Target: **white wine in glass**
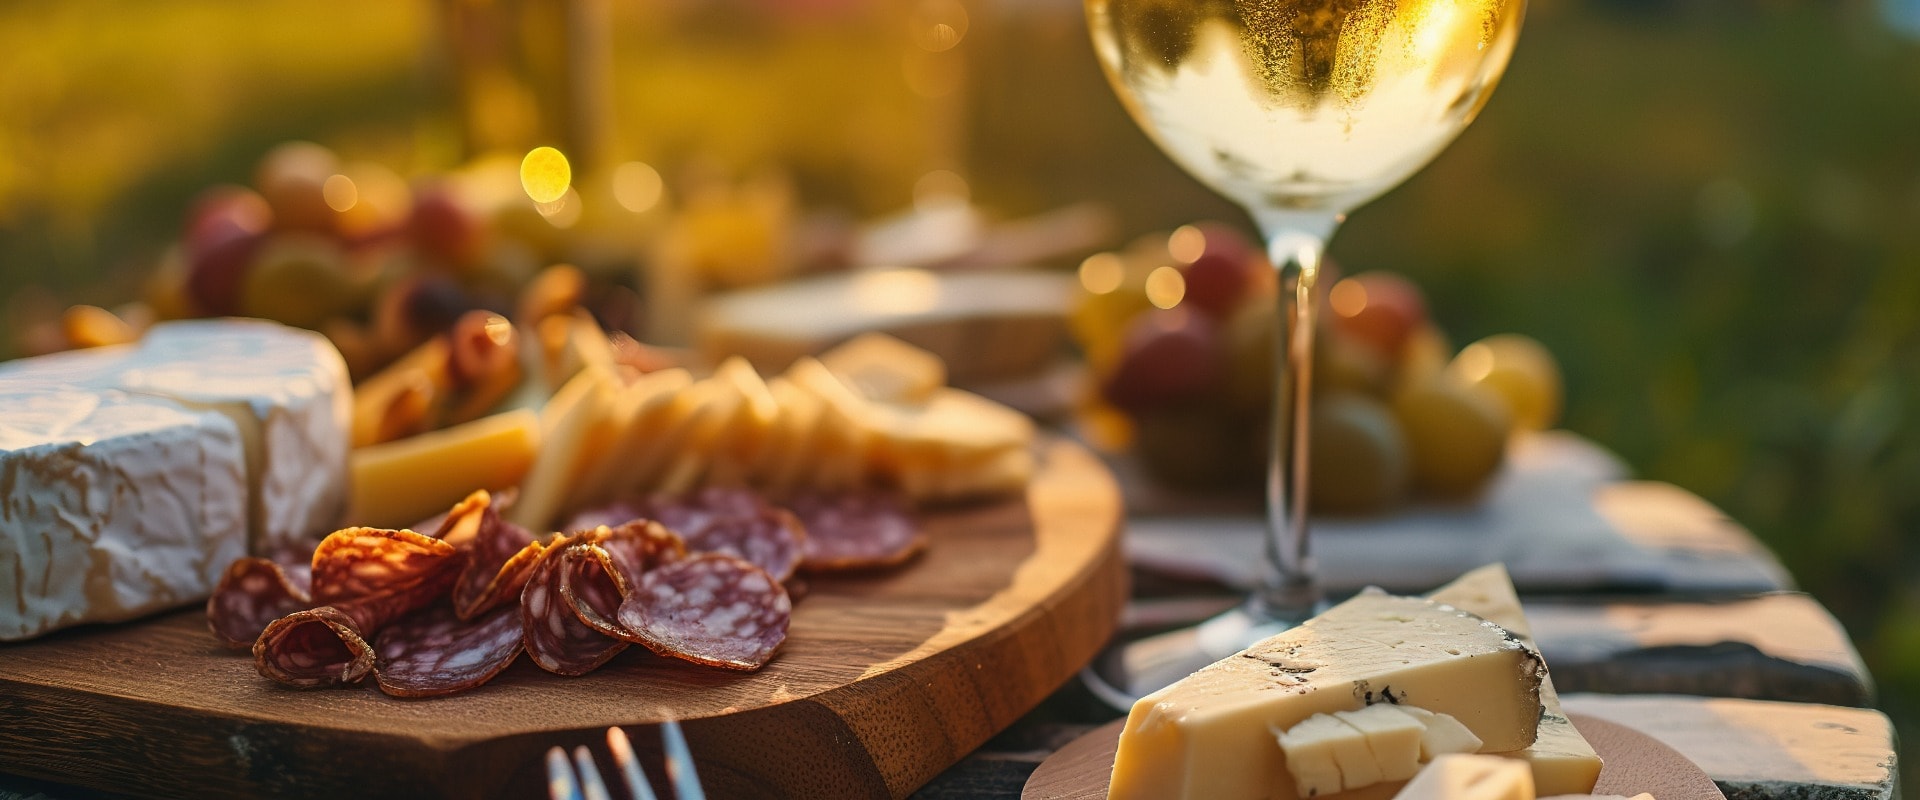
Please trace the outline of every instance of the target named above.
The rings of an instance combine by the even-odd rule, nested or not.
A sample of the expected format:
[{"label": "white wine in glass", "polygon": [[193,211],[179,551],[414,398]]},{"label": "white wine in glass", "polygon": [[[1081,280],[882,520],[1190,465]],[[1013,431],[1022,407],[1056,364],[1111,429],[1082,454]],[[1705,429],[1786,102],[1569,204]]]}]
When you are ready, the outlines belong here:
[{"label": "white wine in glass", "polygon": [[1264,583],[1244,607],[1192,629],[1136,642],[1109,653],[1092,671],[1116,701],[1145,694],[1313,614],[1321,600],[1308,550],[1306,437],[1311,387],[1312,337],[1319,304],[1318,271],[1327,242],[1349,211],[1396,186],[1446,147],[1484,106],[1508,64],[1524,15],[1526,0],[1085,0],[1095,50],[1117,95],[1139,125],[1182,169],[1248,210],[1264,236],[1282,284],[1272,451],[1267,492],[1267,567]]}]

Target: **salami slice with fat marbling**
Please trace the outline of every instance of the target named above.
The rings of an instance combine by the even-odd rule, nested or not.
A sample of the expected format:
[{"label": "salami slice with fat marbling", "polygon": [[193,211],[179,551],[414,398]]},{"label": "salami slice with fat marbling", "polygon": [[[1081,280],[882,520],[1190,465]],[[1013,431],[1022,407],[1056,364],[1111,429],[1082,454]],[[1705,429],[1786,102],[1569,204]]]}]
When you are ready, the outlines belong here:
[{"label": "salami slice with fat marbling", "polygon": [[788,507],[804,528],[802,568],[815,571],[866,569],[897,565],[917,554],[926,545],[925,536],[902,500],[893,493],[867,490],[843,492],[800,494],[788,500]]},{"label": "salami slice with fat marbling", "polygon": [[411,584],[428,581],[455,565],[456,548],[447,542],[411,531],[356,527],[334,532],[321,541],[312,558],[312,593],[315,601],[326,604],[393,591]]},{"label": "salami slice with fat marbling", "polygon": [[517,607],[501,607],[469,621],[458,617],[451,606],[442,604],[420,611],[382,630],[374,646],[378,658],[374,672],[379,689],[392,696],[411,697],[442,695],[479,687],[510,665],[522,650],[523,632]]},{"label": "salami slice with fat marbling", "polygon": [[466,557],[454,585],[453,598],[455,612],[463,619],[471,619],[518,595],[544,547],[533,533],[505,519],[495,507],[485,506],[449,517],[447,527],[450,538]]},{"label": "salami slice with fat marbling", "polygon": [[[567,555],[572,548],[586,544],[581,536],[558,540],[542,553],[522,591],[520,611],[524,634],[524,646],[530,658],[542,668],[557,674],[575,676],[590,672],[626,648],[628,643],[608,636],[580,619],[563,594],[563,579],[567,580],[576,595],[594,578],[590,576],[574,577],[567,570],[587,571],[589,559],[592,569],[599,570],[599,579],[611,582],[615,579],[601,566],[597,557]],[[617,597],[619,589],[609,590]]]},{"label": "salami slice with fat marbling", "polygon": [[802,525],[793,514],[783,509],[763,508],[753,514],[714,518],[704,526],[683,532],[688,550],[695,552],[711,552],[734,556],[761,568],[782,582],[790,578],[802,561],[806,534]]},{"label": "salami slice with fat marbling", "polygon": [[615,565],[631,585],[646,571],[662,564],[684,558],[688,553],[688,547],[680,536],[657,522],[645,519],[636,519],[600,532],[596,531],[593,535],[595,542],[609,553]]},{"label": "salami slice with fat marbling", "polygon": [[252,647],[256,666],[262,675],[285,685],[300,688],[316,688],[358,682],[373,669],[375,654],[351,616],[331,606],[322,607],[294,612],[269,624]]},{"label": "salami slice with fat marbling", "polygon": [[572,544],[561,556],[563,562],[558,568],[558,590],[565,604],[578,620],[604,637],[612,639],[625,639],[625,633],[614,619],[621,604],[631,590],[626,572],[616,565],[614,557],[601,545],[593,543]]},{"label": "salami slice with fat marbling", "polygon": [[272,622],[294,612],[311,608],[310,585],[310,568],[305,564],[286,566],[269,559],[246,557],[235,560],[228,568],[206,604],[210,630],[229,647],[250,648]]},{"label": "salami slice with fat marbling", "polygon": [[784,641],[791,619],[791,601],[782,584],[760,568],[733,556],[708,553],[667,564],[645,573],[619,610],[616,620],[640,642],[658,654],[708,665],[741,670],[755,670],[765,665]]}]

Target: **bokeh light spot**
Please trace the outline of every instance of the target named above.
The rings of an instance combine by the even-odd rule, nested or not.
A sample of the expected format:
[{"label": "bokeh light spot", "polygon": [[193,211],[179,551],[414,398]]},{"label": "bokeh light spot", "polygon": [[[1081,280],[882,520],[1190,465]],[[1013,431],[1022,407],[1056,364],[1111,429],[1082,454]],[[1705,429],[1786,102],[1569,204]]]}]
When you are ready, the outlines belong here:
[{"label": "bokeh light spot", "polygon": [[1170,253],[1174,260],[1182,264],[1191,264],[1203,254],[1206,244],[1205,234],[1194,225],[1183,225],[1176,229],[1169,237],[1167,245]]},{"label": "bokeh light spot", "polygon": [[635,214],[646,212],[658,204],[664,192],[663,179],[656,169],[644,162],[632,161],[618,165],[613,174],[613,191],[616,202],[624,209]]},{"label": "bokeh light spot", "polygon": [[1354,317],[1365,309],[1368,299],[1365,285],[1350,279],[1342,279],[1329,291],[1328,304],[1334,312],[1343,317]]},{"label": "bokeh light spot", "polygon": [[1148,275],[1145,285],[1145,293],[1150,303],[1161,309],[1171,309],[1178,305],[1184,297],[1186,290],[1184,277],[1177,268],[1170,266],[1162,266],[1154,270]]},{"label": "bokeh light spot", "polygon": [[524,190],[536,203],[547,204],[559,201],[568,192],[571,181],[570,166],[564,154],[552,147],[542,146],[532,149],[523,159],[520,170],[521,182]]},{"label": "bokeh light spot", "polygon": [[1120,258],[1112,253],[1099,253],[1085,259],[1080,266],[1078,275],[1083,288],[1091,294],[1100,295],[1111,293],[1120,287],[1124,278],[1124,266]]},{"label": "bokeh light spot", "polygon": [[352,179],[343,174],[335,174],[325,179],[322,185],[322,196],[329,208],[336,212],[345,212],[351,210],[358,202],[358,188]]}]

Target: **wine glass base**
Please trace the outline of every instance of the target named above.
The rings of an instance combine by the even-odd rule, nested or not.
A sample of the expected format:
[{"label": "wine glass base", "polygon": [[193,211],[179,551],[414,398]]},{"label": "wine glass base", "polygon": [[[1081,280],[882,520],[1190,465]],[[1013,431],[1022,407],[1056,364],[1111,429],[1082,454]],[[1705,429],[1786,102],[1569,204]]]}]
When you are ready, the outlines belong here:
[{"label": "wine glass base", "polygon": [[1297,612],[1269,613],[1250,601],[1192,626],[1111,644],[1081,673],[1082,684],[1105,704],[1126,712],[1139,698],[1177,682],[1201,668],[1239,652],[1254,643],[1299,625],[1322,609],[1314,606]]}]

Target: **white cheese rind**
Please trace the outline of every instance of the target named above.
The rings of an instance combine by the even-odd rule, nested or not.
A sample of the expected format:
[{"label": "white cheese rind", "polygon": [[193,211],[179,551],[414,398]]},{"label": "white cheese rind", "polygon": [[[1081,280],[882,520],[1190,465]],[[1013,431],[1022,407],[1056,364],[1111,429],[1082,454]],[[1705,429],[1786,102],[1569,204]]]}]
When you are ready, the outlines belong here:
[{"label": "white cheese rind", "polygon": [[1122,733],[1109,798],[1202,798],[1232,800],[1293,797],[1294,786],[1275,765],[1285,762],[1272,731],[1288,729],[1311,716],[1358,709],[1392,696],[1394,702],[1452,715],[1485,741],[1487,749],[1520,749],[1532,743],[1539,717],[1538,691],[1544,668],[1536,651],[1497,626],[1466,613],[1418,599],[1394,597],[1373,591],[1363,594],[1298,627],[1250,647],[1136,703]]},{"label": "white cheese rind", "polygon": [[0,600],[0,640],[21,640],[77,623],[122,621],[205,597],[229,562],[246,553],[246,462],[239,429],[224,415],[190,409],[169,400],[114,391],[61,391],[39,388],[0,392],[0,532]]},{"label": "white cheese rind", "polygon": [[9,392],[108,390],[165,398],[187,407],[220,413],[232,420],[246,449],[249,508],[245,523],[251,553],[262,554],[315,539],[341,525],[348,498],[348,463],[352,392],[344,360],[331,344],[319,334],[258,320],[223,319],[166,322],[153,326],[137,344],[72,352],[0,364],[0,387]]},{"label": "white cheese rind", "polygon": [[158,395],[228,414],[259,447],[248,449],[254,488],[250,513],[253,552],[262,553],[313,539],[340,526],[349,496],[347,480],[353,393],[343,358],[324,337],[311,332],[261,321],[228,319],[170,322],[153,327],[140,342],[138,353],[120,377],[119,388]]}]

